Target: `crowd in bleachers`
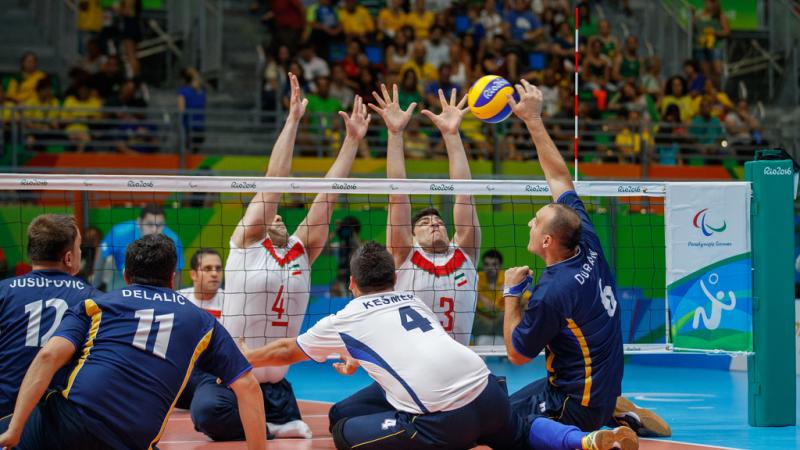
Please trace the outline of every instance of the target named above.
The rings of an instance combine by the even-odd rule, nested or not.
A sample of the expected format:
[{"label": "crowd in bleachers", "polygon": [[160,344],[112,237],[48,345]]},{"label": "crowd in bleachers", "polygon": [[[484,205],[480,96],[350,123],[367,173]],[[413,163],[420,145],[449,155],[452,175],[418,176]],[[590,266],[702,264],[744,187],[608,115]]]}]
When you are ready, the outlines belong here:
[{"label": "crowd in bleachers", "polygon": [[[320,0],[307,8],[298,0],[277,0],[253,4],[254,11],[268,8],[261,19],[273,29],[264,76],[262,103],[267,111],[286,107],[288,89],[284,81],[287,70],[301,75],[312,113],[328,113],[347,107],[354,93],[369,98],[380,83],[399,84],[402,106],[415,102],[425,107],[437,107],[437,89],[464,91],[479,77],[488,74],[500,75],[515,83],[524,77],[540,86],[546,98],[546,118],[564,120],[553,128],[559,140],[568,141],[572,135],[574,52],[574,14],[567,0],[505,0],[501,1],[387,0],[383,6],[370,8],[354,0]],[[693,58],[686,61],[682,72],[665,79],[658,56],[642,55],[643,44],[633,35],[624,36],[606,20],[598,20],[591,16],[589,2],[580,2],[580,112],[583,119],[581,145],[593,147],[594,160],[639,162],[646,146],[662,164],[683,164],[687,156],[724,157],[738,145],[761,144],[758,120],[751,115],[745,98],[734,101],[720,90],[721,44],[730,31],[717,1],[712,0],[694,14],[697,36]],[[475,158],[490,158],[494,151],[476,118],[467,116],[461,129]],[[521,126],[512,123],[503,133],[503,159],[524,159],[533,155],[519,150],[526,146]],[[435,132],[429,136],[411,127],[410,157],[427,158],[437,151]],[[335,136],[335,125],[318,120],[310,133]]]}]

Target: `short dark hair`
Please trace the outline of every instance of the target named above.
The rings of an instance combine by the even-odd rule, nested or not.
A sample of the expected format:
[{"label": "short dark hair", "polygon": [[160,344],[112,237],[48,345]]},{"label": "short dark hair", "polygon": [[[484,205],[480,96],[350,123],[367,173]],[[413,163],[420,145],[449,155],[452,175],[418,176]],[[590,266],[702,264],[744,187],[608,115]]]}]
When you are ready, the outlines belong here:
[{"label": "short dark hair", "polygon": [[503,257],[501,253],[496,249],[490,249],[485,252],[482,256],[481,261],[485,260],[486,258],[490,258],[497,259],[502,266],[503,261]]},{"label": "short dark hair", "polygon": [[141,219],[148,215],[160,215],[164,216],[165,215],[163,206],[153,203],[146,204],[141,210],[139,217]]},{"label": "short dark hair", "polygon": [[393,289],[395,282],[395,267],[393,258],[384,245],[374,241],[368,241],[356,250],[351,259],[350,264],[351,274],[357,287],[365,294],[385,290],[389,290]]},{"label": "short dark hair", "polygon": [[174,242],[168,237],[159,233],[144,236],[128,245],[125,258],[125,271],[130,284],[141,284],[162,287],[169,287],[172,275],[175,271],[177,262],[177,254]]},{"label": "short dark hair", "polygon": [[192,270],[198,270],[201,258],[206,255],[215,255],[222,258],[219,252],[215,249],[205,247],[207,248],[201,248],[196,251],[192,256],[190,260],[190,266]]},{"label": "short dark hair", "polygon": [[573,250],[579,245],[582,234],[582,226],[580,217],[574,209],[566,205],[559,203],[552,203],[554,210],[554,214],[545,228],[545,232],[556,236],[559,243],[564,249]]},{"label": "short dark hair", "polygon": [[72,249],[78,234],[77,222],[73,216],[52,214],[45,214],[36,217],[29,225],[27,231],[28,242],[27,247],[28,257],[32,263],[42,262],[56,262],[61,260],[65,253]]},{"label": "short dark hair", "polygon": [[412,231],[417,222],[425,216],[434,215],[438,217],[443,220],[444,220],[441,215],[437,208],[432,207],[428,207],[423,209],[419,211],[413,216],[412,221]]}]

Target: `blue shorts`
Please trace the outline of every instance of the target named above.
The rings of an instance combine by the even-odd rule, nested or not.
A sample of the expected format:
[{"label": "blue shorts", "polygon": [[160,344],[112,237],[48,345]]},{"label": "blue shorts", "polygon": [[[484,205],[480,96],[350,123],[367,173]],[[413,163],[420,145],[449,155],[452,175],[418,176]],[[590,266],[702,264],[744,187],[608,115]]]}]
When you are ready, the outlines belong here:
[{"label": "blue shorts", "polygon": [[[84,425],[84,419],[73,404],[56,391],[48,391],[34,409],[25,426],[20,442],[14,448],[18,450],[48,450],[52,449],[71,450],[108,450],[112,448],[96,438],[92,432]],[[12,416],[10,415],[0,420],[0,434],[6,431],[10,423]]]},{"label": "blue shorts", "polygon": [[455,410],[419,415],[397,410],[389,404],[381,387],[374,383],[333,406],[329,414],[332,435],[337,449],[400,449],[407,450],[448,449],[459,450],[481,445],[510,450],[526,448],[527,431],[510,409],[504,381],[490,374],[488,384],[482,393],[469,404]]},{"label": "blue shorts", "polygon": [[701,62],[706,61],[711,62],[723,59],[722,58],[722,51],[718,48],[707,49],[701,48],[694,48],[693,51],[693,56],[696,61]]},{"label": "blue shorts", "polygon": [[588,432],[595,431],[610,422],[614,411],[615,403],[599,407],[584,407],[577,401],[566,394],[551,388],[546,377],[528,385],[511,395],[509,399],[513,410],[525,423],[527,429],[537,417],[546,417],[563,424],[576,426],[583,431]]}]

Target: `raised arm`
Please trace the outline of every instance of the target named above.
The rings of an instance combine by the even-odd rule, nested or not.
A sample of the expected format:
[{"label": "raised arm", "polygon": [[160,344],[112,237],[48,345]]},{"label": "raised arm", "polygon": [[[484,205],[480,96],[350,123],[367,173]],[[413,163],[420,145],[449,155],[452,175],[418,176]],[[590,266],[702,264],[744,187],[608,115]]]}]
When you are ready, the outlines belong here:
[{"label": "raised arm", "polygon": [[[335,206],[338,194],[322,194],[317,195],[305,218],[294,233],[303,243],[307,250],[309,259],[312,264],[319,255],[327,242],[329,232],[331,215]],[[346,135],[338,156],[326,174],[325,178],[345,178],[349,176],[360,142],[366,134],[371,116],[367,114],[367,109],[360,96],[356,96],[353,105],[353,111],[349,117],[345,112],[339,112],[345,123]]]},{"label": "raised arm", "polygon": [[[300,121],[305,111],[308,101],[302,97],[297,77],[289,72],[289,79],[291,87],[291,96],[289,113],[285,124],[279,136],[274,145],[270,155],[266,177],[286,177],[290,173],[295,141]],[[276,214],[281,195],[280,193],[257,193],[250,202],[244,215],[234,231],[231,240],[236,247],[245,248],[263,239]]]},{"label": "raised arm", "polygon": [[259,384],[252,372],[249,372],[233,382],[230,386],[236,396],[239,410],[240,419],[242,423],[247,443],[248,450],[262,450],[266,448],[266,430],[264,426],[265,420],[265,411],[263,397]]},{"label": "raised arm", "polygon": [[[370,108],[383,118],[388,130],[387,157],[387,178],[398,179],[406,178],[403,135],[405,129],[417,104],[412,102],[404,112],[399,106],[398,86],[393,84],[391,96],[385,85],[381,84],[381,95],[373,91],[374,97],[378,105],[368,104]],[[387,234],[386,241],[388,250],[393,256],[396,267],[400,266],[407,257],[411,249],[413,242],[410,199],[408,195],[389,195],[389,202],[387,222]]]},{"label": "raised arm", "polygon": [[0,435],[0,448],[13,448],[20,440],[25,424],[39,401],[50,384],[55,373],[73,357],[76,349],[74,344],[70,340],[56,336],[51,338],[34,359],[24,378],[20,388],[13,416],[6,432]]},{"label": "raised arm", "polygon": [[537,151],[538,159],[548,183],[553,199],[557,200],[564,192],[575,189],[567,165],[549,135],[541,119],[542,101],[542,94],[540,90],[523,79],[520,84],[515,85],[520,99],[517,103],[510,94],[508,97],[513,113],[525,123],[530,133],[535,147]]},{"label": "raised arm", "polygon": [[[451,179],[471,179],[471,174],[465,150],[459,132],[460,123],[468,110],[465,106],[467,99],[466,94],[457,104],[456,89],[452,90],[449,102],[445,99],[444,92],[440,89],[438,93],[442,108],[442,112],[437,115],[428,110],[423,110],[421,113],[430,119],[441,132],[448,155],[449,163],[449,175]],[[480,228],[473,197],[469,195],[456,195],[453,213],[455,228],[454,243],[464,250],[474,263],[477,259],[480,243]]]}]

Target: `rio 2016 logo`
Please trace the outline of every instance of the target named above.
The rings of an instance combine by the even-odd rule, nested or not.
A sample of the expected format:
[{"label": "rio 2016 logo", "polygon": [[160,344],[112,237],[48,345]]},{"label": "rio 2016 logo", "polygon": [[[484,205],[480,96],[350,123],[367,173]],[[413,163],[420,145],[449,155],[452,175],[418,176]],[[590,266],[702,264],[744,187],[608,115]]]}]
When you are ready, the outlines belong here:
[{"label": "rio 2016 logo", "polygon": [[727,227],[726,221],[723,218],[722,225],[714,226],[706,222],[708,214],[708,208],[704,208],[695,215],[693,219],[693,227],[700,229],[704,236],[710,236],[715,233],[720,233],[724,231]]}]

